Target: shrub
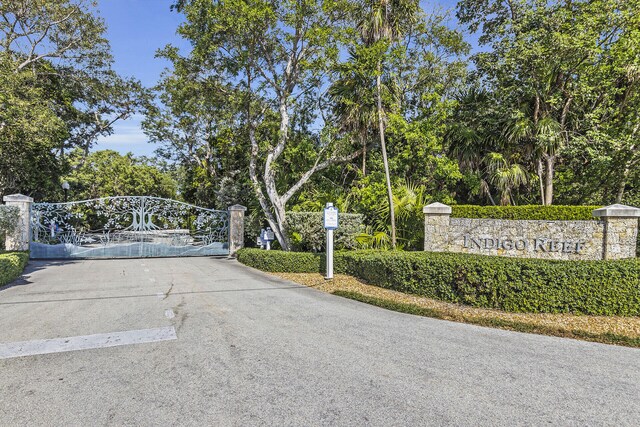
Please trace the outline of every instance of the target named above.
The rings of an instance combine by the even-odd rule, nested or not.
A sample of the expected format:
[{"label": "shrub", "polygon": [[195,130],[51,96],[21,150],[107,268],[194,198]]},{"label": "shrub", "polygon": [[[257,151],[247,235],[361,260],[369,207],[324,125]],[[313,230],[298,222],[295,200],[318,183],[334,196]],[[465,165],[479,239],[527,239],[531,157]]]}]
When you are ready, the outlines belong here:
[{"label": "shrub", "polygon": [[[347,273],[377,286],[445,301],[514,312],[557,313],[634,316],[640,315],[640,259],[609,261],[559,261],[494,257],[481,255],[446,253],[418,252],[353,251],[335,253],[334,272]],[[267,271],[282,272],[323,272],[325,259],[320,255],[242,249],[238,257],[241,263]]]},{"label": "shrub", "polygon": [[7,253],[0,253],[0,286],[3,286],[11,282],[21,275],[28,261],[28,253],[24,252],[9,252]]},{"label": "shrub", "polygon": [[600,208],[600,206],[566,206],[558,205],[546,206],[536,205],[514,206],[488,206],[466,205],[452,205],[452,217],[457,218],[492,219],[523,220],[593,220],[598,219],[592,216],[592,210]]},{"label": "shrub", "polygon": [[[323,212],[287,212],[287,231],[295,250],[317,252],[324,250],[326,237],[326,232],[323,226]],[[339,228],[334,231],[334,247],[337,249],[353,249],[357,246],[356,237],[363,229],[363,222],[364,216],[359,214],[339,213]]]},{"label": "shrub", "polygon": [[250,249],[246,248],[238,251],[237,256],[238,261],[245,264],[263,271],[276,272],[306,273],[319,272],[324,265],[324,254],[303,252],[288,252],[276,250],[272,250],[268,251],[259,249]]}]

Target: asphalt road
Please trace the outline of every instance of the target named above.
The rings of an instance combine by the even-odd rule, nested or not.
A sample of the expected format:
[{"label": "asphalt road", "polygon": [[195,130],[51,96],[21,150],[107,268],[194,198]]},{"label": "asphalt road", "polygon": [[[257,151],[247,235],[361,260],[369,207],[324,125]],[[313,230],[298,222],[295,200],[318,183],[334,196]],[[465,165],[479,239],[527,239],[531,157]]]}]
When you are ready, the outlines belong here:
[{"label": "asphalt road", "polygon": [[177,339],[128,345],[0,359],[0,425],[470,425],[640,425],[640,350],[484,328],[391,312],[279,280],[226,259],[184,258],[31,263],[24,280],[0,291],[0,344],[173,327]]}]

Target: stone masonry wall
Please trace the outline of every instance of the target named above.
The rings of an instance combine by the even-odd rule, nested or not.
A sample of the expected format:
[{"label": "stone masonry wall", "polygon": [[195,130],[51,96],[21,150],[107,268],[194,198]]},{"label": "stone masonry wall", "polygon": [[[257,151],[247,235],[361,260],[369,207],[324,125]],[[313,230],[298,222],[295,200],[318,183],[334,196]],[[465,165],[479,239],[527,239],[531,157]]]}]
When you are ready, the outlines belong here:
[{"label": "stone masonry wall", "polygon": [[594,210],[593,215],[598,219],[582,221],[508,220],[486,219],[451,218],[451,207],[440,203],[434,203],[423,208],[425,217],[424,251],[470,253],[513,257],[561,260],[591,260],[632,258],[636,256],[636,241],[638,234],[638,221],[640,217],[640,209],[618,204]]},{"label": "stone masonry wall", "polygon": [[632,258],[636,256],[636,246],[638,231],[638,218],[607,218],[605,222],[606,224],[605,230],[606,236],[606,242],[604,250],[604,258],[609,259]]},{"label": "stone masonry wall", "polygon": [[605,225],[604,221],[551,221],[517,220],[467,219],[452,218],[450,224],[443,250],[451,252],[476,253],[478,254],[563,260],[581,259],[595,260],[603,258],[603,244]]}]

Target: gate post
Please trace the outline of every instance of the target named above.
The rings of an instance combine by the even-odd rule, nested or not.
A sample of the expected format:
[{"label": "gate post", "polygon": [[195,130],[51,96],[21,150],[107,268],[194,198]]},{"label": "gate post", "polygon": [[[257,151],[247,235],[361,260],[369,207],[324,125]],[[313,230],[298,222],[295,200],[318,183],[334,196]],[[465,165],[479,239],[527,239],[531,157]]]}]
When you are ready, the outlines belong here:
[{"label": "gate post", "polygon": [[450,216],[453,209],[449,206],[437,202],[423,207],[424,221],[424,251],[442,252],[447,250],[449,236]]},{"label": "gate post", "polygon": [[236,252],[244,246],[244,218],[247,208],[241,205],[236,204],[228,208],[229,216],[229,256],[235,256]]},{"label": "gate post", "polygon": [[5,244],[5,249],[15,251],[28,251],[31,237],[31,220],[30,222],[31,205],[33,202],[33,198],[20,194],[14,194],[2,197],[6,206],[13,206],[19,208],[19,218],[16,230],[12,234],[7,234]]},{"label": "gate post", "polygon": [[640,209],[634,207],[618,204],[605,207],[592,211],[593,217],[599,217],[604,223],[603,259],[607,260],[616,259],[634,258],[636,255],[636,248],[638,232],[638,223],[640,216]]}]

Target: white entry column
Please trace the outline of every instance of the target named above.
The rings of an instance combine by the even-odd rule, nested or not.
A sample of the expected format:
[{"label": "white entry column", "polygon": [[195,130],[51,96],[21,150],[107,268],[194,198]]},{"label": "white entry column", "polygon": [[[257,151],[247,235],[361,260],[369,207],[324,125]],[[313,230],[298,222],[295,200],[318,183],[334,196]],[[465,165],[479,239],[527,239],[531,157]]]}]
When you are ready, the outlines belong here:
[{"label": "white entry column", "polygon": [[18,208],[19,214],[18,226],[14,232],[6,236],[5,247],[6,250],[19,251],[29,251],[29,246],[31,233],[30,226],[30,219],[31,205],[33,202],[33,198],[20,194],[14,194],[2,197],[6,206],[13,206]]}]

